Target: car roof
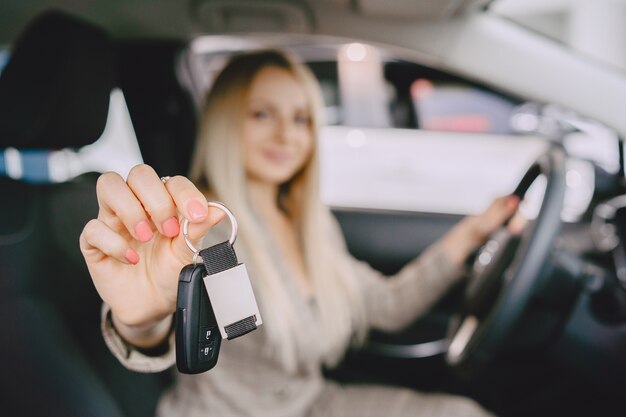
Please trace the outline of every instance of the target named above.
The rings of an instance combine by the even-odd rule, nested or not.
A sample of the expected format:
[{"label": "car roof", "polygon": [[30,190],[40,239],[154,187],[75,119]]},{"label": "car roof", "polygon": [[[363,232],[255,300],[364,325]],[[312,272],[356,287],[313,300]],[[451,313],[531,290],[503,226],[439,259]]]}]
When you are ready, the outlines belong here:
[{"label": "car roof", "polygon": [[436,68],[479,81],[489,86],[531,100],[562,105],[616,129],[622,136],[626,136],[626,121],[621,112],[626,106],[626,78],[622,71],[586,58],[560,43],[485,10],[490,1],[478,0],[455,1],[417,0],[413,2],[398,0],[381,2],[374,0],[300,0],[278,1],[266,0],[253,2],[242,0],[221,1],[201,0],[186,2],[173,2],[166,0],[129,0],[113,3],[106,0],[93,0],[87,3],[66,0],[56,1],[36,0],[27,2],[12,0],[4,3],[0,21],[0,43],[9,44],[26,22],[39,12],[52,6],[77,14],[105,28],[117,39],[148,38],[171,38],[189,40],[203,34],[228,33],[273,33],[312,34],[354,39],[395,49],[401,56]]},{"label": "car roof", "polygon": [[481,8],[492,0],[417,0],[409,2],[402,0],[333,0],[243,1],[239,0],[223,1],[201,0],[173,2],[169,0],[125,0],[121,2],[112,2],[105,0],[91,0],[87,2],[77,2],[73,0],[32,0],[28,1],[10,0],[3,2],[3,12],[0,16],[0,43],[10,40],[24,24],[40,11],[51,6],[78,14],[104,27],[117,37],[133,37],[138,36],[187,38],[205,31],[212,24],[208,21],[226,13],[246,15],[246,23],[254,28],[255,24],[252,11],[265,11],[257,20],[279,16],[286,17],[284,25],[294,26],[294,22],[304,18],[309,28],[315,30],[321,10],[346,10],[355,15],[372,18],[399,19],[413,22],[420,21],[445,20]]}]

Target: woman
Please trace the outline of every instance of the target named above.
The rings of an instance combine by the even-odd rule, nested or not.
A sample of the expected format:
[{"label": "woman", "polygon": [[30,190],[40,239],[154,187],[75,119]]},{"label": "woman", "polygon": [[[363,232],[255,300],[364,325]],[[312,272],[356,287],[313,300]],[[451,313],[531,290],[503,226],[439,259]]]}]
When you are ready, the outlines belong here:
[{"label": "woman", "polygon": [[263,51],[234,57],[218,77],[208,97],[192,166],[191,180],[175,176],[164,183],[150,166],[136,166],[125,181],[114,173],[103,174],[98,182],[99,216],[87,224],[81,236],[81,247],[95,285],[104,301],[102,331],[111,350],[127,368],[145,372],[162,370],[174,364],[171,328],[179,272],[192,258],[180,232],[179,214],[191,220],[189,236],[197,243],[224,215],[206,206],[206,198],[223,201],[234,213],[239,222],[238,255],[247,265],[264,322],[258,331],[222,344],[218,366],[199,376],[180,375],[173,389],[160,400],[159,415],[282,416],[384,415],[389,416],[483,416],[489,414],[469,399],[445,395],[427,395],[399,388],[340,386],[323,378],[321,367],[336,365],[350,345],[362,341],[368,329],[394,330],[402,328],[428,309],[459,277],[464,259],[513,213],[518,203],[515,197],[498,198],[482,215],[465,218],[422,255],[389,280],[349,255],[332,214],[319,200],[317,137],[321,105],[317,86],[310,72],[279,51]]}]

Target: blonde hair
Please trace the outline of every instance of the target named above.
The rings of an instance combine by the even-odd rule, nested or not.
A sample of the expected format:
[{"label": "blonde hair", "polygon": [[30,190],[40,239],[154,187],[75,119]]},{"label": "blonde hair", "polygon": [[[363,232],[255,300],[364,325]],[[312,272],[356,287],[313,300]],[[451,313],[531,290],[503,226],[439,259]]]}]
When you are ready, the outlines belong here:
[{"label": "blonde hair", "polygon": [[[310,112],[312,137],[317,141],[321,118],[322,101],[316,79],[307,67],[297,63],[284,52],[269,50],[236,55],[232,58],[217,78],[206,99],[203,119],[193,158],[190,176],[193,181],[213,196],[223,202],[234,212],[239,224],[238,244],[242,245],[254,272],[252,279],[267,333],[269,349],[286,370],[294,372],[299,365],[298,341],[306,330],[296,319],[298,315],[282,279],[263,229],[247,197],[246,176],[239,137],[247,103],[250,87],[256,75],[264,68],[276,67],[288,70],[304,88]],[[350,342],[362,340],[365,330],[365,316],[363,302],[352,271],[343,239],[328,208],[321,203],[319,185],[318,150],[314,145],[311,156],[302,169],[289,181],[281,186],[280,206],[286,210],[300,233],[306,271],[314,290],[324,334],[325,350],[324,363],[329,366],[335,365],[342,357]]]}]

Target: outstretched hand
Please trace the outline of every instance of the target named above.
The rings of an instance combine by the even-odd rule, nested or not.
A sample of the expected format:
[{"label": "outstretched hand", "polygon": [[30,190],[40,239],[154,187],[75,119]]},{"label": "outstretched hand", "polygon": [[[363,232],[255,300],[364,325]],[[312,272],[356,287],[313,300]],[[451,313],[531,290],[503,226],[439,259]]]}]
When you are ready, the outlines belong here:
[{"label": "outstretched hand", "polygon": [[183,216],[190,221],[189,238],[194,244],[203,237],[211,227],[223,218],[223,211],[207,207],[206,198],[187,178],[180,176],[173,177],[164,183],[149,165],[138,165],[131,170],[126,181],[116,173],[106,173],[100,176],[96,188],[99,207],[98,217],[88,222],[80,237],[80,246],[95,286],[103,300],[111,307],[115,322],[130,328],[148,328],[159,323],[174,312],[176,300],[178,276],[182,268],[192,260],[192,254],[185,244],[179,221]]}]

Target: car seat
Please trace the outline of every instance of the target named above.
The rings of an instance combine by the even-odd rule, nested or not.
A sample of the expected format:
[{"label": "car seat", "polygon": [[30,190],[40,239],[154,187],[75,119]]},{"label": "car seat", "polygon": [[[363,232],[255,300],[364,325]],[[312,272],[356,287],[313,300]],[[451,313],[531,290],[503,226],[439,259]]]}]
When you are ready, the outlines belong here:
[{"label": "car seat", "polygon": [[116,49],[119,72],[119,86],[124,93],[143,160],[147,164],[151,166],[162,176],[184,175],[188,173],[196,135],[196,109],[190,92],[181,86],[178,74],[184,54],[185,43],[175,39],[141,40],[120,41]]},{"label": "car seat", "polygon": [[49,11],[39,16],[28,25],[12,48],[10,60],[0,75],[0,148],[5,150],[0,170],[6,174],[0,178],[0,369],[0,415],[93,416],[152,416],[160,393],[171,381],[170,373],[140,374],[131,372],[122,367],[106,348],[99,331],[101,301],[92,284],[79,248],[78,239],[84,224],[98,214],[95,187],[98,173],[87,173],[66,182],[56,183],[45,175],[37,177],[37,183],[27,182],[30,167],[27,163],[29,152],[81,147],[97,140],[105,128],[111,91],[116,81],[115,48],[109,36],[99,28],[58,11]]}]

